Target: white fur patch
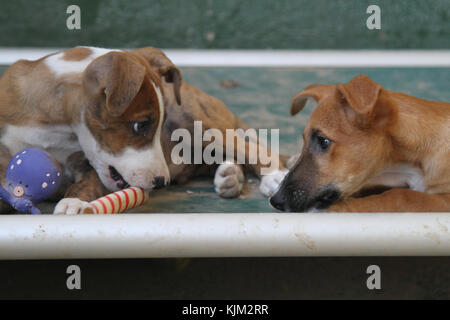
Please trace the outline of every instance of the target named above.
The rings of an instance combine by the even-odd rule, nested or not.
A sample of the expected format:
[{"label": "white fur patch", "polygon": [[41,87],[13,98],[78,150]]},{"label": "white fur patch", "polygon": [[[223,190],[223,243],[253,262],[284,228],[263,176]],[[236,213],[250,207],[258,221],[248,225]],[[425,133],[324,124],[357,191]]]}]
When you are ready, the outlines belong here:
[{"label": "white fur patch", "polygon": [[239,196],[242,190],[244,181],[244,176],[243,171],[241,166],[234,163],[230,161],[226,161],[218,167],[215,173],[214,183],[215,187],[215,191],[222,197],[227,198],[231,198]]},{"label": "white fur patch", "polygon": [[47,126],[43,127],[35,126],[20,126],[8,125],[0,139],[0,143],[7,147],[12,154],[14,154],[25,148],[39,148],[45,150],[53,155],[60,163],[64,163],[69,155],[82,149],[70,126],[60,125]]},{"label": "white fur patch", "polygon": [[260,191],[264,196],[269,197],[273,196],[278,190],[284,178],[288,172],[288,170],[276,170],[271,173],[262,177],[261,180],[260,187]]},{"label": "white fur patch", "polygon": [[138,150],[130,147],[126,148],[120,155],[114,155],[102,149],[84,122],[84,113],[82,116],[82,122],[74,128],[86,157],[97,172],[101,180],[106,187],[113,191],[119,190],[116,183],[110,176],[109,166],[113,166],[131,186],[140,187],[148,190],[153,188],[153,181],[156,176],[160,176],[164,177],[166,182],[170,181],[170,176],[168,167],[165,159],[160,140],[164,113],[164,106],[160,89],[153,84],[158,98],[160,113],[159,123],[152,142],[150,146],[146,148]]},{"label": "white fur patch", "polygon": [[82,73],[91,62],[97,58],[112,51],[120,51],[118,50],[109,49],[90,47],[84,47],[89,49],[93,52],[84,59],[79,61],[67,60],[63,59],[65,53],[61,52],[50,56],[45,59],[44,62],[54,74],[58,77],[65,74],[74,73]]},{"label": "white fur patch", "polygon": [[404,187],[406,186],[413,190],[424,192],[425,190],[424,178],[422,170],[416,167],[414,167],[408,164],[399,164],[386,169],[382,172],[368,181],[364,187],[375,186],[380,185],[394,187]]},{"label": "white fur patch", "polygon": [[56,206],[53,213],[55,215],[76,215],[81,214],[84,209],[88,207],[89,207],[89,203],[85,201],[83,201],[77,198],[65,198],[61,200],[60,200]]}]

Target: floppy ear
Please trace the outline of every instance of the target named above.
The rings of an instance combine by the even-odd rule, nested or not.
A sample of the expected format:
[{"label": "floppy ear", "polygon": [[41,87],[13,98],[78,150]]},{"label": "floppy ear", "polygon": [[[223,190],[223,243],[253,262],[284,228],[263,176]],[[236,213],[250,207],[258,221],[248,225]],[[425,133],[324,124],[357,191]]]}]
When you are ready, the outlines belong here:
[{"label": "floppy ear", "polygon": [[385,124],[388,121],[392,114],[392,105],[385,99],[380,99],[382,87],[363,74],[356,77],[346,84],[338,84],[337,87],[339,91],[348,104],[345,111],[349,120],[359,126],[364,128],[374,124],[379,125]]},{"label": "floppy ear", "polygon": [[133,51],[146,59],[152,68],[154,68],[160,75],[160,76],[164,77],[166,82],[173,84],[173,91],[178,105],[181,105],[181,95],[180,90],[182,83],[182,76],[181,72],[172,62],[162,51],[152,47],[148,47],[140,49]]},{"label": "floppy ear", "polygon": [[297,94],[293,99],[291,103],[290,114],[294,115],[300,112],[304,107],[306,103],[308,98],[313,98],[317,103],[326,96],[332,93],[335,89],[335,85],[327,84],[314,84],[316,85],[311,85],[307,87],[302,91]]},{"label": "floppy ear", "polygon": [[100,94],[104,94],[106,98],[106,106],[107,110],[111,115],[116,117],[122,115],[131,103],[141,88],[146,72],[145,67],[131,59],[122,53],[118,52],[111,52],[94,60],[85,70],[83,78],[83,83],[85,88],[92,96],[96,96]]}]

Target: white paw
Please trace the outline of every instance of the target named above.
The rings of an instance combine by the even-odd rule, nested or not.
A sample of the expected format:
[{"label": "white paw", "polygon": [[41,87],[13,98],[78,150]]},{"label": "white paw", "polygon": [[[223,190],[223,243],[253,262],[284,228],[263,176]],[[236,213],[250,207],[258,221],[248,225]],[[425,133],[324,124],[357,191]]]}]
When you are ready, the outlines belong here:
[{"label": "white paw", "polygon": [[228,161],[226,161],[218,167],[216,171],[214,180],[215,190],[221,197],[228,198],[237,197],[242,190],[244,181],[244,175],[241,166],[240,166]]},{"label": "white paw", "polygon": [[83,201],[77,198],[65,198],[61,200],[60,200],[56,206],[53,213],[55,215],[75,215],[82,214],[83,210],[88,207],[89,207],[89,203],[85,201]]},{"label": "white paw", "polygon": [[261,180],[260,187],[260,191],[264,196],[269,197],[270,197],[275,194],[278,190],[285,176],[288,172],[288,170],[276,170],[271,173],[262,177]]}]

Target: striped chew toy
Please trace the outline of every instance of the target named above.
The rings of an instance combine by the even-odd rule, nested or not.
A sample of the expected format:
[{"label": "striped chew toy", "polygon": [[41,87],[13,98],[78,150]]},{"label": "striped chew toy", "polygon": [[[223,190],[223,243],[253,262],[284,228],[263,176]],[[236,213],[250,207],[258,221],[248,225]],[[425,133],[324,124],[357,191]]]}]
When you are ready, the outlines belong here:
[{"label": "striped chew toy", "polygon": [[148,197],[148,193],[141,188],[133,187],[126,189],[115,192],[91,202],[88,207],[83,210],[83,213],[88,214],[114,214],[121,213],[133,208],[141,205],[145,202]]}]

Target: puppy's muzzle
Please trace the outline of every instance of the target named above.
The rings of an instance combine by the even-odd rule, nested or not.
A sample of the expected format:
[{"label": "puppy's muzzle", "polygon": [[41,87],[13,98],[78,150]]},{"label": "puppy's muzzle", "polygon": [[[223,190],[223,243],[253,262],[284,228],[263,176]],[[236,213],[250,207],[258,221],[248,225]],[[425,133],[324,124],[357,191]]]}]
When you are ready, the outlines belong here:
[{"label": "puppy's muzzle", "polygon": [[292,186],[285,189],[280,190],[270,199],[270,203],[276,210],[287,212],[305,212],[313,209],[316,210],[320,210],[325,209],[339,199],[341,194],[339,190],[331,186],[326,187],[320,192],[311,193],[301,188],[293,188]]}]

